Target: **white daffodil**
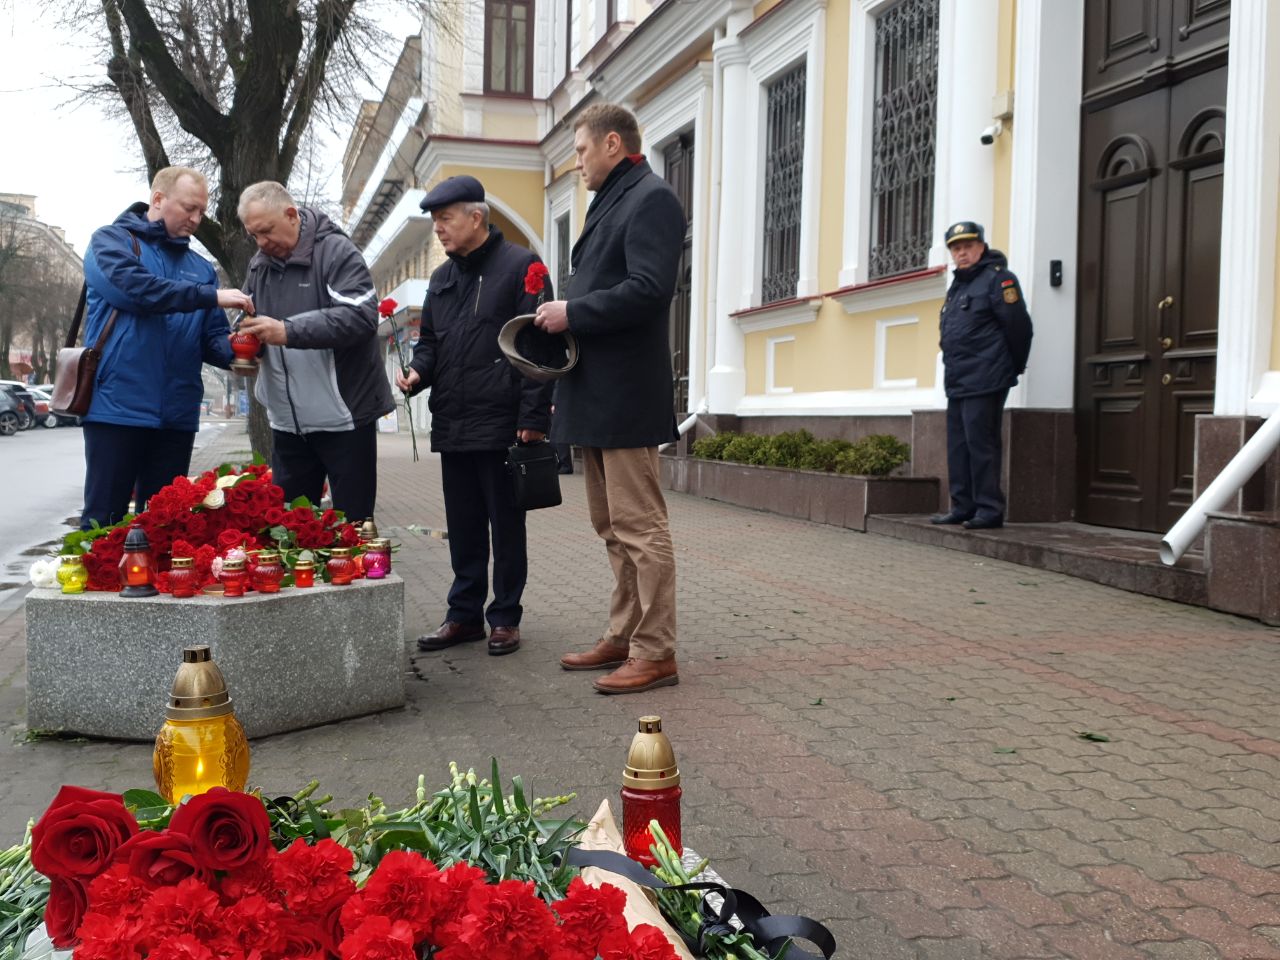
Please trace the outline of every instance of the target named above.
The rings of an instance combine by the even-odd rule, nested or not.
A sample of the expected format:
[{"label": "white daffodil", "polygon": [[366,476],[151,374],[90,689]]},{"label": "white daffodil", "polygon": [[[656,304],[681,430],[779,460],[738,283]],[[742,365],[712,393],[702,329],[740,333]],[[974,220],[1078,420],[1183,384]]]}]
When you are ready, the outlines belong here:
[{"label": "white daffodil", "polygon": [[222,488],[215,488],[208,493],[202,501],[203,505],[211,509],[219,509],[225,505],[225,495]]},{"label": "white daffodil", "polygon": [[31,583],[38,588],[52,588],[57,586],[56,574],[58,565],[56,561],[45,559],[38,559],[30,566],[29,575]]}]

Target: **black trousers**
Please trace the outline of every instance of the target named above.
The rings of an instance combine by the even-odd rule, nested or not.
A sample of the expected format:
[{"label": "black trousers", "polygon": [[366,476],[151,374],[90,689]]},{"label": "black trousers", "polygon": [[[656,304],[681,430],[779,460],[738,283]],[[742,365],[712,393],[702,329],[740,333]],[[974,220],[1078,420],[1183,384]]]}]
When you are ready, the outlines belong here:
[{"label": "black trousers", "polygon": [[[515,505],[510,479],[505,466],[506,451],[444,452],[440,454],[449,548],[454,580],[449,592],[447,619],[464,624],[478,624],[485,618],[491,626],[519,626],[522,614],[521,599],[527,578],[526,513]],[[493,558],[493,601],[486,607],[491,541]]]},{"label": "black trousers", "polygon": [[376,421],[349,431],[315,432],[300,435],[281,431],[273,431],[272,473],[274,482],[283,489],[286,503],[304,495],[315,505],[319,505],[327,475],[334,509],[342,511],[348,520],[357,523],[374,516],[377,487],[377,443]]},{"label": "black trousers", "polygon": [[1002,412],[1008,389],[994,393],[949,400],[947,408],[947,434],[949,489],[952,512],[963,516],[1004,520],[1005,498],[1000,487],[1002,460]]},{"label": "black trousers", "polygon": [[104,527],[116,523],[125,517],[131,496],[140,511],[157,491],[178,476],[188,474],[195,433],[190,431],[127,426],[107,423],[83,423],[83,434],[85,449],[86,473],[81,529],[90,529],[94,520]]}]

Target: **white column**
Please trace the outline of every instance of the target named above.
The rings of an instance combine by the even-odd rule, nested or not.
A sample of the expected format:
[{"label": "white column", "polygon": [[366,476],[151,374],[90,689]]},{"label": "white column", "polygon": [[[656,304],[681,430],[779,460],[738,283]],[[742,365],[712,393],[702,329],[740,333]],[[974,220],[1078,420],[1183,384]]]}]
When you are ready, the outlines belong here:
[{"label": "white column", "polygon": [[1243,415],[1249,412],[1249,402],[1269,367],[1275,302],[1277,198],[1280,187],[1280,12],[1271,2],[1234,3],[1230,23],[1230,55],[1226,107],[1227,124],[1225,148],[1217,368],[1214,414]]},{"label": "white column", "polygon": [[958,220],[975,220],[990,228],[994,209],[994,151],[980,142],[981,132],[992,123],[991,108],[996,89],[999,28],[999,0],[942,0],[939,12],[939,46],[936,159],[933,244],[930,257],[931,266],[950,263],[942,236],[947,225]]},{"label": "white column", "polygon": [[745,344],[743,334],[730,314],[751,304],[742,301],[745,270],[750,277],[754,243],[744,233],[746,202],[755,195],[751,180],[756,164],[748,160],[758,151],[748,135],[755,127],[748,115],[752,102],[746,52],[735,36],[715,42],[714,55],[717,68],[721,71],[723,95],[720,128],[722,138],[718,176],[721,194],[718,229],[717,256],[715,267],[715,353],[707,379],[707,393],[711,413],[733,413],[745,392]]},{"label": "white column", "polygon": [[[1078,75],[1083,55],[1083,5],[1052,0],[1020,0],[1017,13],[1014,121],[1012,125],[1013,149],[1009,257],[1011,269],[1018,275],[1032,316],[1035,333],[1027,373],[1010,397],[1009,406],[1066,409],[1073,407],[1076,315],[1080,125],[1080,91],[1078,85],[1062,82],[1062,78]],[[1057,288],[1049,286],[1049,261],[1057,259],[1063,263],[1063,283]]]}]

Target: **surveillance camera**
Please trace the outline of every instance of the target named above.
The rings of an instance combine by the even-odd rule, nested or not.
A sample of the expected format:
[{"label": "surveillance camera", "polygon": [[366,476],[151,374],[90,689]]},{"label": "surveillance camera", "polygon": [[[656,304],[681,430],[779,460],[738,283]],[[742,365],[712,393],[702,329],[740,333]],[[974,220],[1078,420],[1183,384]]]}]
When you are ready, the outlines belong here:
[{"label": "surveillance camera", "polygon": [[1003,130],[1003,122],[998,120],[983,130],[980,136],[981,143],[988,146],[993,144],[996,138],[1002,134]]}]

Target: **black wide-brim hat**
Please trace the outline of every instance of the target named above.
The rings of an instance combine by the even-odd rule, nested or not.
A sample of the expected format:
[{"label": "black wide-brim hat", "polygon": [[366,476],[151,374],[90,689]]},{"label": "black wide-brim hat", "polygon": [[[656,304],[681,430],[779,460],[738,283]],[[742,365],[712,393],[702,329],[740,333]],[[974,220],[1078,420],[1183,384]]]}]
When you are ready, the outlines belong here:
[{"label": "black wide-brim hat", "polygon": [[535,314],[524,314],[516,317],[504,324],[499,333],[498,344],[502,352],[511,364],[526,377],[541,382],[548,382],[564,376],[577,364],[579,353],[576,338],[567,330],[557,334],[550,334],[533,325]]}]

